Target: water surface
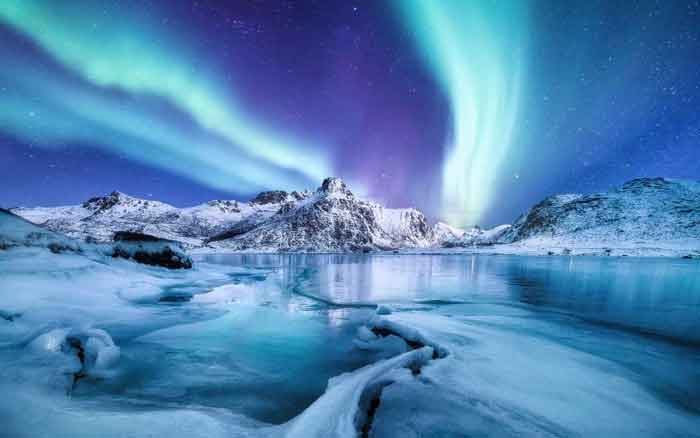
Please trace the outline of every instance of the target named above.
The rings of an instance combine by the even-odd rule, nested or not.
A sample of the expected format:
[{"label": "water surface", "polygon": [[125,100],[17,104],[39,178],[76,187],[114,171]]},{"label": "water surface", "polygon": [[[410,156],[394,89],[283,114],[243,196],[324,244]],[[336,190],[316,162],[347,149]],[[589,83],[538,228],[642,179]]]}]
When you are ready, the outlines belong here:
[{"label": "water surface", "polygon": [[429,429],[434,436],[642,436],[697,436],[700,425],[700,313],[700,264],[696,260],[640,258],[491,256],[487,255],[221,255],[205,257],[209,262],[275,269],[281,289],[289,294],[310,297],[327,307],[360,308],[377,302],[393,307],[395,318],[443,341],[454,355],[424,374],[433,376],[432,384],[400,382],[387,389],[377,413],[374,436],[416,436]]},{"label": "water surface", "polygon": [[[371,432],[371,437],[453,437],[457,436],[540,437],[700,436],[700,264],[697,260],[595,257],[537,257],[474,255],[234,255],[198,256],[199,271],[132,299],[118,291],[101,293],[117,317],[103,324],[89,306],[80,309],[87,321],[109,333],[121,350],[119,362],[108,375],[82,378],[68,397],[53,382],[62,382],[60,356],[36,352],[22,343],[10,343],[0,350],[0,385],[9,397],[0,406],[0,414],[13,418],[7,429],[15,436],[123,436],[140,427],[135,421],[157,420],[161,431],[180,430],[169,418],[201,414],[208,426],[199,435],[237,424],[247,431],[292,420],[325,393],[328,378],[372,364],[384,357],[379,353],[356,348],[356,331],[374,317],[377,303],[393,309],[386,318],[416,329],[450,353],[428,364],[417,377],[407,371],[384,389]],[[30,271],[12,279],[36,288],[47,287]],[[90,298],[89,284],[68,276],[66,281]],[[206,271],[218,273],[207,280],[196,276]],[[155,270],[154,275],[169,276],[173,273]]]},{"label": "water surface", "polygon": [[678,342],[700,343],[700,261],[674,258],[548,257],[474,255],[237,255],[212,255],[204,257],[205,261],[243,266],[274,268],[280,273],[283,289],[338,304],[389,303],[398,305],[471,303],[525,306],[532,310],[552,311],[557,310],[600,322],[619,325],[624,328],[667,337]]}]

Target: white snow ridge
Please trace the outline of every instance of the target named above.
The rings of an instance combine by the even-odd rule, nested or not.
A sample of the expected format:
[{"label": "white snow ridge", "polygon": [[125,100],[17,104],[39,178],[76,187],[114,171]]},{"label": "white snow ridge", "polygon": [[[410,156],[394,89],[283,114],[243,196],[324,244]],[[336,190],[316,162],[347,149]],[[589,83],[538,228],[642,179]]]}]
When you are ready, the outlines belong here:
[{"label": "white snow ridge", "polygon": [[699,207],[700,203],[700,182],[658,178],[644,178],[631,181],[610,192],[587,195],[556,195],[541,201],[511,225],[503,225],[485,230],[478,227],[463,230],[441,222],[431,225],[423,213],[415,209],[393,209],[357,198],[341,179],[328,177],[316,191],[291,192],[277,191],[262,192],[249,202],[218,200],[187,208],[178,208],[157,201],[138,199],[116,191],[105,197],[92,198],[79,206],[16,208],[11,211],[45,228],[83,240],[108,242],[117,231],[133,231],[180,242],[186,246],[206,252],[252,251],[257,252],[299,251],[304,252],[364,252],[385,250],[455,252],[485,252],[541,254],[660,255],[694,255],[700,247]]}]

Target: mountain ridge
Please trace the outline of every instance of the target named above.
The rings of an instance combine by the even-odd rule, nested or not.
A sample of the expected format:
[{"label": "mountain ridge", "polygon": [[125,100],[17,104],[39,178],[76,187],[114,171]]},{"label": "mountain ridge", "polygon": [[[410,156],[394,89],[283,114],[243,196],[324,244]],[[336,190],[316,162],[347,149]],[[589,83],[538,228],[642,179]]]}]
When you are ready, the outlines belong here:
[{"label": "mountain ridge", "polygon": [[610,253],[607,248],[659,247],[682,248],[683,252],[700,246],[700,182],[665,178],[640,178],[632,180],[613,190],[589,194],[562,194],[550,196],[535,204],[511,225],[503,225],[485,230],[478,227],[465,230],[440,222],[431,225],[423,213],[413,208],[396,209],[356,197],[341,179],[329,177],[315,191],[287,192],[277,190],[262,192],[248,202],[229,200],[213,200],[193,207],[179,208],[157,201],[139,199],[117,191],[105,196],[92,198],[79,205],[62,207],[16,208],[13,212],[43,227],[72,237],[100,242],[110,241],[116,231],[134,231],[180,242],[191,248],[215,251],[252,251],[275,252],[293,251],[326,252],[406,250],[415,252],[445,248],[450,251],[493,251],[533,253],[538,254],[580,252],[585,248],[593,253]]},{"label": "mountain ridge", "polygon": [[[137,198],[116,190],[107,195],[94,197],[78,205],[56,207],[14,208],[12,212],[40,226],[75,238],[107,243],[117,231],[131,231],[143,233],[181,242],[191,247],[210,245],[220,248],[227,247],[226,241],[248,233],[264,225],[257,233],[269,230],[276,223],[288,222],[295,213],[309,214],[303,207],[309,202],[327,207],[323,216],[333,215],[332,210],[337,207],[343,207],[347,215],[332,221],[338,234],[334,237],[327,236],[323,243],[308,232],[303,240],[298,234],[304,220],[293,221],[297,238],[280,245],[270,244],[270,250],[320,249],[331,250],[372,250],[404,247],[428,246],[433,243],[432,230],[423,213],[415,209],[390,209],[373,202],[361,200],[354,195],[342,180],[333,177],[325,179],[318,189],[288,192],[276,190],[262,192],[247,202],[232,200],[213,200],[192,207],[178,208],[163,202]],[[231,249],[251,246],[243,242],[254,242],[251,234],[246,240],[228,242]],[[362,225],[356,214],[364,214],[369,223]],[[328,218],[317,217],[310,223],[321,222],[328,225]],[[353,220],[354,224],[343,225],[342,219]],[[360,226],[361,230],[353,234],[352,226]],[[345,232],[339,232],[345,226]]]}]

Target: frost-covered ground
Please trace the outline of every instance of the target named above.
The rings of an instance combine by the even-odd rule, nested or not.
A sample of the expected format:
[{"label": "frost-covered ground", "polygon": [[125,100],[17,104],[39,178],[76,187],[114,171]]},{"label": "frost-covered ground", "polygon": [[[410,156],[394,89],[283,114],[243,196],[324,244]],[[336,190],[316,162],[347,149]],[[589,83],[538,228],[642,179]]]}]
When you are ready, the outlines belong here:
[{"label": "frost-covered ground", "polygon": [[[593,240],[570,240],[554,239],[547,237],[538,237],[510,244],[476,245],[464,247],[440,247],[406,248],[389,251],[376,251],[378,255],[398,254],[411,255],[468,255],[472,254],[495,255],[545,256],[550,255],[596,256],[641,257],[665,257],[678,258],[683,257],[700,258],[700,239],[691,239],[655,241],[616,242],[613,246],[609,241]],[[278,252],[276,248],[270,248],[262,249],[258,248],[234,251],[224,248],[202,247],[189,250],[193,254],[205,255],[210,254],[253,254],[274,253]],[[312,254],[339,254],[336,252],[311,251]]]},{"label": "frost-covered ground", "polygon": [[[171,436],[196,437],[282,436],[299,437],[455,437],[700,436],[699,320],[700,270],[697,260],[570,257],[367,255],[212,255],[198,258],[192,270],[173,271],[90,254],[52,253],[44,248],[14,248],[0,252],[0,392],[1,437]],[[81,362],[75,342],[85,351]]]},{"label": "frost-covered ground", "polygon": [[[445,248],[404,249],[398,250],[402,254],[479,254],[536,256],[549,255],[603,256],[656,257],[687,257],[700,258],[700,239],[685,238],[687,239],[624,242],[612,242],[604,240],[585,239],[571,239],[544,237],[535,237],[510,244],[496,244],[492,245]],[[200,252],[204,252],[203,248]]]}]

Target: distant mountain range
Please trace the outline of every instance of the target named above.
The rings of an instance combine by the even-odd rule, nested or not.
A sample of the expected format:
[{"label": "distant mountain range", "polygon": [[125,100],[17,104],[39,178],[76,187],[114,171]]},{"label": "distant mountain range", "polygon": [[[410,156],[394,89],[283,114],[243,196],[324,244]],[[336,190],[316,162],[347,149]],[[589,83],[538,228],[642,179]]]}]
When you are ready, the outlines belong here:
[{"label": "distant mountain range", "polygon": [[700,251],[700,182],[660,178],[642,178],[629,181],[620,188],[606,192],[586,195],[572,194],[551,196],[538,203],[518,219],[499,239],[504,243],[519,242],[562,247],[599,246],[617,247],[634,246],[676,245],[682,247],[694,247]]},{"label": "distant mountain range", "polygon": [[110,241],[114,233],[120,231],[134,231],[181,242],[190,247],[208,246],[212,248],[236,250],[291,251],[363,251],[412,247],[429,247],[462,235],[463,231],[440,223],[434,226],[429,225],[424,214],[415,209],[390,209],[376,203],[358,199],[339,178],[327,178],[317,190],[298,192],[270,191],[259,193],[252,201],[217,200],[189,208],[179,208],[157,201],[140,199],[116,191],[106,196],[89,199],[81,205],[58,207],[14,208],[12,212],[36,224],[71,237],[99,242]]},{"label": "distant mountain range", "polygon": [[227,251],[366,251],[404,249],[415,250],[440,248],[471,249],[489,246],[575,248],[588,245],[595,248],[680,243],[685,249],[700,242],[700,182],[658,178],[646,178],[633,180],[610,192],[587,195],[556,195],[541,201],[510,225],[504,225],[488,230],[477,228],[463,230],[444,223],[430,224],[423,213],[415,209],[393,209],[357,198],[340,178],[327,178],[316,191],[290,192],[276,191],[263,192],[250,201],[217,200],[193,207],[179,208],[160,202],[135,198],[119,192],[91,199],[81,205],[62,207],[14,208],[12,212],[38,225],[83,240],[106,242],[118,231],[134,231],[181,242],[188,247]]}]

